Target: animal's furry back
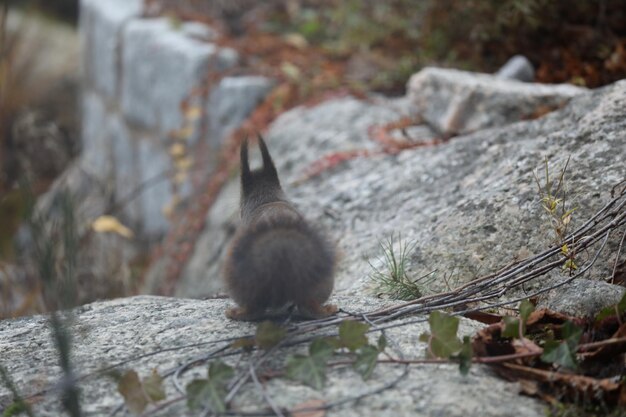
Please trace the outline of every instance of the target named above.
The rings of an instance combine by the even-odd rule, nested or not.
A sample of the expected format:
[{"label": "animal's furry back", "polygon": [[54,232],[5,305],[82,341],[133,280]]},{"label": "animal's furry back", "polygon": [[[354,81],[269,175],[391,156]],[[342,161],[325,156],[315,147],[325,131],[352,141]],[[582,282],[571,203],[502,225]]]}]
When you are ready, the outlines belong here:
[{"label": "animal's furry back", "polygon": [[251,310],[263,310],[267,308],[278,308],[290,302],[303,305],[313,302],[320,304],[327,300],[333,288],[333,273],[335,262],[335,252],[333,247],[315,230],[308,225],[301,216],[295,216],[287,209],[287,213],[264,216],[240,229],[234,239],[225,269],[226,282],[233,297],[237,303]]}]

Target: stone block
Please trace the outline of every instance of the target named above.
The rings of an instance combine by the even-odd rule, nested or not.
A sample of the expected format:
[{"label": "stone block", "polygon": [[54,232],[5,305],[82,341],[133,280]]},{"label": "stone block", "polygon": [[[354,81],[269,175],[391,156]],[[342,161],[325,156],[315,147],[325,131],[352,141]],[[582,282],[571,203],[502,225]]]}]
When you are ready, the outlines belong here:
[{"label": "stone block", "polygon": [[131,134],[128,128],[124,123],[123,118],[116,114],[110,116],[107,122],[108,141],[111,151],[113,162],[112,184],[114,187],[114,197],[115,203],[119,208],[119,213],[124,219],[126,225],[136,229],[142,226],[143,220],[140,203],[137,192],[140,186],[139,178],[141,178],[140,167],[138,160],[137,140]]},{"label": "stone block", "polygon": [[83,68],[86,84],[94,87],[108,98],[115,97],[119,82],[119,76],[120,32],[125,23],[131,19],[140,15],[144,3],[140,0],[81,0],[79,29],[83,53]]},{"label": "stone block", "polygon": [[140,140],[138,144],[137,151],[138,168],[140,189],[137,196],[141,210],[142,224],[143,228],[142,233],[146,236],[155,238],[163,234],[169,227],[169,221],[165,216],[163,211],[165,207],[173,198],[169,177],[169,172],[171,168],[171,160],[166,150],[160,144],[145,137],[144,140]]},{"label": "stone block", "polygon": [[499,78],[493,75],[473,73],[459,70],[438,68],[426,68],[411,77],[408,84],[408,95],[420,115],[435,129],[445,133],[467,133],[485,128],[504,125],[533,117],[564,105],[572,98],[589,90],[569,85],[551,85],[528,83],[515,80]]},{"label": "stone block", "polygon": [[495,75],[500,78],[509,79],[513,79],[525,82],[530,82],[534,81],[535,75],[535,71],[531,62],[523,55],[516,55],[511,58],[497,71]]},{"label": "stone block", "polygon": [[172,132],[183,127],[183,118],[181,112],[181,104],[186,100],[199,100],[199,92],[194,90],[202,84],[210,70],[220,71],[235,64],[238,58],[234,51],[221,49],[212,44],[204,43],[186,36],[184,32],[174,29],[167,19],[143,19],[131,21],[125,28],[123,35],[122,74],[122,88],[121,105],[124,116],[132,123],[138,126],[155,130],[164,138]]},{"label": "stone block", "polygon": [[207,119],[209,123],[209,129],[208,134],[211,147],[219,147],[223,140],[243,122],[270,90],[274,84],[272,80],[261,76],[244,76],[240,77],[225,77],[211,93],[206,106]]},{"label": "stone block", "polygon": [[82,101],[82,125],[81,129],[82,145],[82,150],[80,158],[80,165],[87,173],[99,181],[105,182],[112,174],[113,169],[111,149],[105,127],[107,116],[107,110],[100,96],[92,92],[87,91],[83,94]]}]

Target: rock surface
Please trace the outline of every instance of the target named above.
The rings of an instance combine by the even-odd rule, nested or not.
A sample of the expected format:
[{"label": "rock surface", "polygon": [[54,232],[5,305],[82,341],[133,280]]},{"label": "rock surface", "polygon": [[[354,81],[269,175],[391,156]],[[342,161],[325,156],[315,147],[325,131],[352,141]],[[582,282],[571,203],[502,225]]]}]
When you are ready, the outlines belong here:
[{"label": "rock surface", "polygon": [[495,75],[500,78],[517,80],[525,82],[530,82],[534,81],[535,75],[535,71],[531,62],[523,55],[516,55],[511,58],[497,71]]},{"label": "rock surface", "polygon": [[490,127],[501,126],[514,122],[535,117],[562,106],[573,97],[582,94],[588,90],[570,85],[553,85],[531,84],[487,74],[478,74],[452,69],[426,68],[411,77],[408,84],[408,94],[420,115],[432,126],[441,133],[463,134]]},{"label": "rock surface", "polygon": [[[224,300],[191,300],[141,296],[91,304],[76,308],[70,329],[73,336],[72,361],[77,375],[84,375],[118,363],[117,371],[133,369],[142,377],[148,376],[154,368],[162,375],[182,363],[230,344],[234,339],[254,333],[254,325],[224,319],[223,312],[228,302]],[[526,417],[544,415],[544,406],[534,400],[517,394],[518,386],[493,376],[487,368],[474,366],[466,377],[461,376],[456,365],[429,365],[412,366],[407,375],[393,387],[355,402],[349,401],[328,410],[326,416],[464,416],[468,415]],[[57,354],[51,339],[48,321],[44,315],[4,321],[0,327],[0,358],[23,396],[27,396],[55,385],[61,377]],[[325,389],[318,391],[284,377],[274,378],[264,384],[264,392],[280,407],[293,407],[310,400],[320,400],[327,404],[377,389],[399,377],[404,369],[397,365],[379,365],[370,380],[364,381],[352,370],[339,367],[330,368]],[[90,376],[80,382],[84,416],[108,415],[124,401],[117,391],[115,381],[106,372]],[[425,345],[417,339],[427,327],[424,323],[413,323],[386,331],[392,353],[409,357],[422,356]],[[267,407],[260,391],[249,381],[232,403],[233,409],[241,411],[265,411]],[[35,414],[41,417],[61,415],[58,393],[53,390],[33,403]],[[352,312],[366,311],[384,305],[380,300],[367,298],[336,298],[335,302]],[[261,370],[281,370],[288,355],[305,352],[304,346],[280,349]],[[184,402],[179,401],[153,415],[160,416],[192,416]],[[241,371],[247,372],[250,356],[238,354],[223,359]],[[206,364],[200,364],[182,376],[181,382],[184,387],[191,379],[206,377]],[[461,334],[473,334],[477,326],[468,320],[462,320],[460,330]],[[179,396],[169,377],[165,383],[167,400]],[[10,405],[10,396],[3,386],[0,390],[0,409]]]}]

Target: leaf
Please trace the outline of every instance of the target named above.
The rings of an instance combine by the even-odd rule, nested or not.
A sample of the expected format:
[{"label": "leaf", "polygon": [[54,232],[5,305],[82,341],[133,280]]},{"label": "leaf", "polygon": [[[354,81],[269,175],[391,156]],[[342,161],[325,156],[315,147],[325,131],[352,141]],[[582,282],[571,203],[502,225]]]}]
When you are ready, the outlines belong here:
[{"label": "leaf", "polygon": [[184,114],[186,118],[192,120],[199,119],[202,115],[202,108],[199,106],[190,106],[185,110]]},{"label": "leaf", "polygon": [[226,405],[225,401],[226,393],[226,385],[234,373],[233,369],[221,361],[217,360],[210,363],[208,373],[210,379],[196,379],[192,381],[186,386],[187,402],[189,408],[193,410],[206,407],[208,405],[213,411],[222,412],[226,411]]},{"label": "leaf", "polygon": [[[204,404],[204,400],[210,395],[210,391],[214,388],[208,379],[195,379],[189,383],[186,387],[187,403],[190,410],[194,410],[202,408]],[[219,409],[219,405],[217,408]]]},{"label": "leaf", "polygon": [[335,349],[341,349],[343,346],[341,342],[338,337],[326,337],[322,339],[328,344],[333,347],[333,351]]},{"label": "leaf", "polygon": [[387,341],[384,335],[382,334],[381,334],[378,340],[377,345],[379,352],[383,352],[386,348],[387,346]]},{"label": "leaf", "polygon": [[626,310],[626,291],[618,304],[604,308],[597,314],[596,319],[596,323],[612,316],[621,316]]},{"label": "leaf", "polygon": [[524,325],[525,325],[531,313],[535,310],[535,306],[528,300],[522,300],[519,307],[520,317],[523,321]]},{"label": "leaf", "polygon": [[208,374],[209,376],[209,380],[216,383],[226,385],[231,378],[234,374],[233,368],[226,364],[220,360],[216,360],[211,362],[209,366],[209,370]]},{"label": "leaf", "polygon": [[[520,338],[520,319],[508,316],[504,316],[503,321],[505,326],[501,333],[502,337],[507,338]],[[525,332],[525,326],[522,326],[522,336]]]},{"label": "leaf", "polygon": [[290,79],[293,81],[297,81],[301,79],[302,74],[299,68],[296,66],[288,62],[283,62],[280,66],[281,71]]},{"label": "leaf", "polygon": [[256,343],[259,348],[267,350],[275,346],[282,341],[287,333],[285,329],[281,327],[270,321],[264,321],[257,326],[255,338]]},{"label": "leaf", "polygon": [[121,378],[118,382],[118,392],[123,396],[125,404],[132,413],[137,415],[141,414],[148,404],[148,399],[143,389],[142,384],[136,371],[132,370],[128,370]]},{"label": "leaf", "polygon": [[316,389],[322,389],[324,385],[326,377],[325,372],[325,363],[323,363],[310,356],[300,355],[294,355],[287,359],[287,376],[292,379],[299,381]]},{"label": "leaf", "polygon": [[583,332],[582,328],[581,328],[570,321],[566,321],[563,325],[561,329],[561,337],[567,344],[572,351],[575,352]]},{"label": "leaf", "polygon": [[458,355],[459,363],[459,368],[462,375],[464,376],[468,374],[472,363],[473,351],[472,345],[469,336],[464,336],[461,350]]},{"label": "leaf", "polygon": [[434,356],[442,358],[448,358],[458,353],[461,349],[462,345],[460,341],[456,336],[459,323],[459,319],[441,312],[433,311],[430,315],[429,319],[430,329],[432,333],[430,340],[430,351]]},{"label": "leaf", "polygon": [[324,339],[317,339],[309,346],[309,355],[295,355],[288,358],[287,363],[287,376],[292,379],[299,381],[318,390],[323,388],[326,378],[326,365],[327,361],[332,354],[334,350],[333,346],[329,342]]},{"label": "leaf", "polygon": [[570,369],[577,369],[577,362],[575,353],[582,334],[582,329],[570,321],[566,321],[561,328],[561,335],[562,341],[558,342],[553,340],[547,341],[544,346],[544,352],[541,357],[544,362],[556,364],[563,366]]},{"label": "leaf", "polygon": [[252,350],[252,349],[255,345],[255,340],[249,337],[244,337],[238,339],[231,343],[231,348],[234,349],[242,348],[244,351],[248,352]]},{"label": "leaf", "polygon": [[353,367],[361,376],[364,380],[368,379],[371,375],[377,363],[378,355],[380,352],[377,347],[371,345],[367,345],[360,348],[357,353],[356,361],[354,362]]},{"label": "leaf", "polygon": [[370,327],[367,323],[362,323],[352,320],[344,320],[339,327],[339,339],[343,347],[347,348],[352,352],[356,351],[359,348],[368,344],[368,340],[365,335]]},{"label": "leaf", "polygon": [[312,342],[309,348],[309,353],[311,356],[315,356],[321,360],[327,361],[334,352],[335,348],[328,339],[323,338],[321,339],[317,339]]},{"label": "leaf", "polygon": [[173,157],[176,158],[180,158],[184,157],[187,151],[186,150],[186,146],[181,143],[177,142],[177,143],[172,144],[169,150],[169,154]]},{"label": "leaf", "polygon": [[575,369],[577,366],[576,359],[566,342],[558,342],[553,340],[551,341],[547,341],[544,346],[544,352],[541,357],[541,360],[547,363],[551,363],[560,365],[570,369]]},{"label": "leaf", "polygon": [[123,225],[118,219],[112,216],[104,215],[97,218],[92,224],[92,228],[95,232],[100,233],[104,233],[109,232],[116,233],[120,235],[129,239],[134,236],[132,230]]},{"label": "leaf", "polygon": [[165,393],[163,385],[163,379],[158,373],[156,369],[154,369],[151,375],[143,379],[142,383],[144,391],[152,402],[156,402],[165,399]]},{"label": "leaf", "polygon": [[422,332],[424,333],[420,334],[419,339],[418,339],[420,342],[429,343],[431,338],[431,336],[429,332]]}]

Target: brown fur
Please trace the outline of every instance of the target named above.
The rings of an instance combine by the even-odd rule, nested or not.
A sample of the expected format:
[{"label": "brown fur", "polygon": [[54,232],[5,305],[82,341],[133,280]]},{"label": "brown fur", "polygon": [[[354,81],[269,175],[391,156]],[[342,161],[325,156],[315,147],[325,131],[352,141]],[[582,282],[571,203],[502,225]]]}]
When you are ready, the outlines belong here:
[{"label": "brown fur", "polygon": [[280,185],[277,172],[263,139],[259,135],[259,145],[263,159],[263,168],[250,172],[248,157],[248,143],[244,141],[241,147],[241,209],[242,223],[232,241],[225,265],[225,281],[231,296],[240,307],[226,311],[230,318],[244,320],[260,320],[271,312],[291,303],[296,305],[301,316],[312,318],[326,316],[338,310],[334,305],[322,306],[332,292],[334,280],[335,250],[320,233],[313,229],[286,198]]}]

